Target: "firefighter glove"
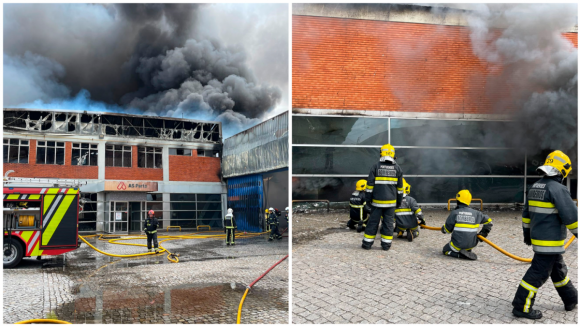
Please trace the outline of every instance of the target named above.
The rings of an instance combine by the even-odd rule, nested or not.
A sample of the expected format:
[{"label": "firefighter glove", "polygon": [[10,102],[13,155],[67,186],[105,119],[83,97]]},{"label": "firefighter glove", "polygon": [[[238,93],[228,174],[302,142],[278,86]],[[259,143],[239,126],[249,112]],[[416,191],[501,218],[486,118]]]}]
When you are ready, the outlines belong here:
[{"label": "firefighter glove", "polygon": [[531,240],[531,236],[528,234],[530,233],[526,234],[528,235],[524,234],[524,243],[529,246],[532,244]]},{"label": "firefighter glove", "polygon": [[442,226],[441,228],[441,232],[444,234],[446,234],[445,227],[446,226]]},{"label": "firefighter glove", "polygon": [[365,203],[364,210],[364,211],[368,213],[372,213],[372,209],[370,205],[366,204]]},{"label": "firefighter glove", "polygon": [[425,225],[426,223],[423,217],[421,216],[418,217],[419,223],[421,225]]}]

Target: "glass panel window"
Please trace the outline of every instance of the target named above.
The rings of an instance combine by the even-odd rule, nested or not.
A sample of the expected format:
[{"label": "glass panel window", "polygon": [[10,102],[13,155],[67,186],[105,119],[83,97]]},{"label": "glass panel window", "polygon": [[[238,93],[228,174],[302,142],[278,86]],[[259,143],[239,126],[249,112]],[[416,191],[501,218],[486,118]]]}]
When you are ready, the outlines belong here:
[{"label": "glass panel window", "polygon": [[382,145],[388,143],[388,119],[382,118],[362,118],[340,117],[316,117],[294,116],[293,118],[293,135],[292,133],[293,144],[333,144],[354,145],[358,144],[365,145]]},{"label": "glass panel window", "polygon": [[169,155],[189,156],[193,155],[192,154],[192,150],[191,149],[173,148],[169,148]]},{"label": "glass panel window", "polygon": [[64,165],[65,149],[64,142],[45,141],[41,142],[38,142],[37,149],[37,155],[36,164],[51,164]]},{"label": "glass panel window", "polygon": [[202,202],[198,202],[197,205],[197,209],[200,210],[221,210],[221,203],[214,203]]},{"label": "glass panel window", "polygon": [[[447,203],[448,199],[455,198],[456,193],[462,189],[469,189],[473,197],[482,199],[484,203],[514,203],[523,201],[523,178],[466,177],[405,177],[406,181],[412,186],[410,196],[416,199],[419,204],[424,203]],[[292,185],[292,198],[296,200],[303,199],[325,199],[335,202],[347,202],[355,188],[356,183],[360,178],[343,177],[331,178],[294,177]]]},{"label": "glass panel window", "polygon": [[138,147],[138,167],[143,168],[162,168],[162,148],[154,147]]},{"label": "glass panel window", "polygon": [[197,200],[199,201],[216,202],[221,202],[221,195],[219,194],[198,194],[197,196]]},{"label": "glass panel window", "polygon": [[431,146],[454,147],[510,147],[506,140],[512,138],[511,130],[513,130],[514,122],[490,121],[443,120],[413,119],[393,119],[391,121],[391,144],[394,146]]},{"label": "glass panel window", "polygon": [[8,139],[3,139],[3,163],[28,163],[29,148],[29,144],[28,140]]},{"label": "glass panel window", "polygon": [[219,157],[219,151],[211,150],[197,150],[197,156],[200,157]]},{"label": "glass panel window", "polygon": [[87,165],[96,166],[98,163],[98,155],[97,144],[79,143],[72,143],[72,165]]},{"label": "glass panel window", "polygon": [[112,145],[107,145],[105,153],[105,166],[126,167],[132,167],[132,146]]}]

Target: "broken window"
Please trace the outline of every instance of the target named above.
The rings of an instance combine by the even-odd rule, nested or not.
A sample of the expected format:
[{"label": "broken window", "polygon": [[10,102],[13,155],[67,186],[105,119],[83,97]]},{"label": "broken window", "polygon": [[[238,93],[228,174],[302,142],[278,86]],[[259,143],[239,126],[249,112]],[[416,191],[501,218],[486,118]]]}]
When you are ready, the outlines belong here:
[{"label": "broken window", "polygon": [[106,145],[105,158],[105,166],[126,167],[132,167],[132,146],[116,145]]},{"label": "broken window", "polygon": [[29,140],[9,139],[3,139],[3,163],[28,163],[29,149]]},{"label": "broken window", "polygon": [[196,156],[201,157],[219,157],[219,151],[213,150],[197,150],[198,155]]},{"label": "broken window", "polygon": [[98,144],[78,143],[72,143],[72,165],[83,165],[98,166]]},{"label": "broken window", "polygon": [[154,147],[138,147],[138,167],[143,168],[162,168],[162,148]]},{"label": "broken window", "polygon": [[189,156],[193,155],[192,154],[192,150],[190,149],[184,149],[174,148],[170,148],[169,151],[169,155]]},{"label": "broken window", "polygon": [[64,165],[65,147],[65,142],[45,141],[38,141],[37,148],[37,153],[36,164],[49,164]]}]

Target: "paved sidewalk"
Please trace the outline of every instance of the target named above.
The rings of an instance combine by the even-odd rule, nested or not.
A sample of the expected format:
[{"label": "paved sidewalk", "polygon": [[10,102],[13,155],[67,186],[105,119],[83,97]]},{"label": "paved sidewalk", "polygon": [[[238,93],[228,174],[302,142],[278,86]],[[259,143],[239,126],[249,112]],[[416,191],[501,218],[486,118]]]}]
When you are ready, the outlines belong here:
[{"label": "paved sidewalk", "polygon": [[[478,261],[469,261],[441,255],[442,248],[450,239],[450,235],[443,235],[440,231],[422,230],[420,236],[412,242],[402,239],[394,239],[391,251],[381,251],[379,235],[371,251],[361,250],[362,234],[346,229],[347,211],[335,211],[330,213],[294,214],[293,219],[293,323],[401,323],[405,324],[428,323],[443,323],[447,324],[464,323],[534,323],[533,321],[513,318],[511,302],[520,281],[529,265],[507,257],[485,243],[479,245],[473,250],[478,256]],[[520,211],[510,210],[499,212],[486,212],[493,220],[494,226],[488,238],[501,247],[518,256],[532,258],[533,251],[523,243]],[[564,324],[578,324],[578,309],[567,313],[550,279],[538,293],[535,307],[543,312],[544,318],[535,323]],[[578,287],[578,246],[576,240],[569,248],[564,256],[569,269],[569,277]],[[442,209],[425,210],[427,225],[440,227],[449,213]]]},{"label": "paved sidewalk", "polygon": [[[28,319],[52,317],[75,323],[212,323],[235,324],[239,303],[247,285],[288,253],[288,238],[268,243],[266,235],[254,238],[236,240],[236,247],[226,247],[223,240],[193,239],[165,242],[163,246],[182,255],[178,264],[168,263],[165,254],[140,258],[123,259],[105,256],[97,253],[84,244],[77,250],[66,255],[66,263],[62,265],[62,258],[39,261],[32,259],[23,259],[23,264],[15,269],[4,270],[4,324]],[[288,306],[289,262],[285,261],[279,265],[255,286],[245,300],[242,316],[242,323],[289,323]],[[124,254],[143,252],[146,248],[116,245],[90,238],[90,242],[106,252]],[[42,267],[45,262],[51,263],[52,267]]]}]

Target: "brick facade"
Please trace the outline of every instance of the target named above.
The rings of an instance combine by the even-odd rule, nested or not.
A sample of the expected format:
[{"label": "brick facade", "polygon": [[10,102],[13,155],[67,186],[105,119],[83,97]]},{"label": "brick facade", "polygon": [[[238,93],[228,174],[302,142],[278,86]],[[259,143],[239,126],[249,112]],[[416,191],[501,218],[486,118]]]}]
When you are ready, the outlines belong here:
[{"label": "brick facade", "polygon": [[[469,27],[320,17],[304,16],[293,16],[292,37],[292,108],[406,111],[415,112],[481,114],[510,112],[492,112],[494,107],[506,107],[506,105],[497,105],[509,97],[509,88],[501,78],[502,66],[481,60],[472,52]],[[578,33],[564,33],[565,37],[578,47]]]},{"label": "brick facade", "polygon": [[[29,164],[24,164],[4,163],[4,173],[9,170],[14,170],[10,177],[37,178],[83,179],[98,179],[98,166],[72,166],[72,142],[65,142],[65,165],[36,164],[36,140],[30,140],[29,155]],[[212,157],[197,157],[197,150],[192,150],[192,156],[183,156],[169,155],[169,181],[177,181],[220,182],[221,166],[220,158]],[[132,180],[163,181],[163,169],[159,168],[139,168],[137,146],[132,146],[132,167],[105,167],[105,179],[110,180]],[[99,155],[105,155],[105,153],[99,153]]]},{"label": "brick facade", "polygon": [[187,156],[169,155],[169,181],[189,181],[212,182],[220,182],[221,165],[220,158],[214,157],[198,157],[196,149],[192,151],[192,156]]},{"label": "brick facade", "polygon": [[24,164],[4,163],[3,167],[4,173],[9,170],[13,170],[15,171],[8,176],[12,177],[35,178],[50,178],[73,179],[98,179],[98,166],[72,166],[72,146],[71,142],[65,142],[65,165],[43,164],[36,164],[36,140],[30,140],[29,155],[29,164]]}]

